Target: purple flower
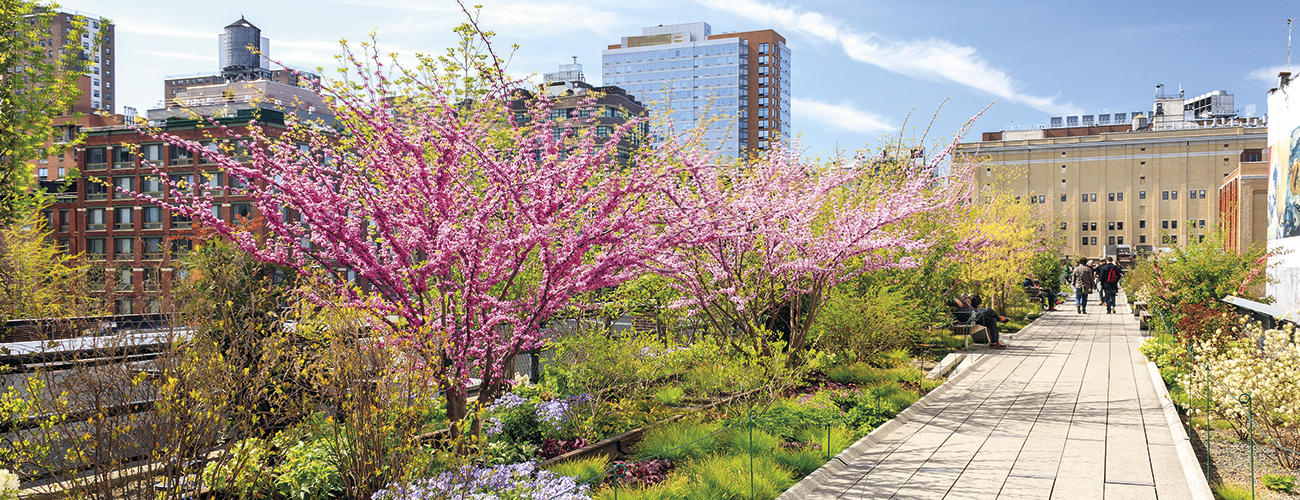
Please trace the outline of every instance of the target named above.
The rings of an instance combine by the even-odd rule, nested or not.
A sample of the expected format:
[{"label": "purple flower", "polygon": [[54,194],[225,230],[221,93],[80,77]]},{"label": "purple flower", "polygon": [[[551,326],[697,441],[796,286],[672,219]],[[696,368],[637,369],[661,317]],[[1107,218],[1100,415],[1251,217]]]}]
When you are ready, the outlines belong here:
[{"label": "purple flower", "polygon": [[459,500],[500,500],[504,498],[527,500],[590,500],[587,485],[578,486],[575,477],[561,476],[550,471],[538,470],[532,461],[517,464],[482,467],[466,466],[456,471],[446,472],[434,478],[419,480],[404,484],[394,484],[376,493],[371,499],[378,500],[429,500],[436,499]]},{"label": "purple flower", "polygon": [[497,435],[504,431],[504,423],[498,418],[492,417],[488,419],[487,424],[484,428],[484,432],[488,435]]},{"label": "purple flower", "polygon": [[527,400],[513,393],[506,393],[495,400],[487,409],[490,412],[505,410],[520,406],[521,405],[527,403]]},{"label": "purple flower", "polygon": [[563,400],[554,400],[541,403],[537,405],[537,416],[539,423],[549,424],[556,431],[561,430],[573,406],[588,402],[593,398],[589,393],[583,393],[575,396],[571,396]]}]

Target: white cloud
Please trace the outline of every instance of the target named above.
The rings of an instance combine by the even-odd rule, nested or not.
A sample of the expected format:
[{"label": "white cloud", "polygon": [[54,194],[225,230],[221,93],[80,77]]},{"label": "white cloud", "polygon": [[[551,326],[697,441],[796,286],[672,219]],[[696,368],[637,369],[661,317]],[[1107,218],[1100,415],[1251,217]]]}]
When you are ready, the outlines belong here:
[{"label": "white cloud", "polygon": [[974,47],[960,46],[942,39],[910,40],[890,40],[873,33],[860,33],[821,13],[773,6],[752,0],[696,0],[711,7],[726,10],[759,22],[777,26],[840,45],[847,55],[853,59],[894,72],[918,78],[950,81],[992,94],[1008,101],[1026,105],[1056,115],[1081,114],[1082,110],[1071,103],[1057,103],[1057,96],[1045,97],[1022,93],[1018,82],[1003,72],[992,67],[981,58]]},{"label": "white cloud", "polygon": [[203,55],[198,53],[180,52],[169,52],[150,50],[145,52],[145,53],[162,58],[171,59],[197,60],[202,61],[217,61],[218,57],[214,55]]},{"label": "white cloud", "polygon": [[809,119],[823,123],[833,128],[838,128],[862,134],[897,130],[898,128],[882,116],[872,112],[861,110],[849,102],[842,102],[838,104],[832,104],[810,99],[792,98],[792,110],[798,119]]},{"label": "white cloud", "polygon": [[169,26],[161,26],[152,22],[141,22],[129,20],[116,21],[117,30],[136,34],[157,36],[165,38],[201,38],[212,39],[214,45],[219,31],[209,32],[200,30],[186,29]]},{"label": "white cloud", "polygon": [[[552,35],[576,28],[584,28],[606,37],[612,37],[615,28],[621,24],[619,16],[610,11],[600,10],[581,3],[567,2],[550,2],[533,0],[480,1],[484,5],[479,23],[481,28],[517,36]],[[466,19],[458,6],[449,2],[439,3],[422,0],[333,0],[339,3],[424,13],[439,13],[445,15],[436,17],[428,16],[433,23],[444,23],[447,16],[453,16],[458,22]]]},{"label": "white cloud", "polygon": [[1257,69],[1247,74],[1245,78],[1249,79],[1262,81],[1276,85],[1279,83],[1278,76],[1279,73],[1287,70],[1286,66],[1282,65],[1267,67]]}]

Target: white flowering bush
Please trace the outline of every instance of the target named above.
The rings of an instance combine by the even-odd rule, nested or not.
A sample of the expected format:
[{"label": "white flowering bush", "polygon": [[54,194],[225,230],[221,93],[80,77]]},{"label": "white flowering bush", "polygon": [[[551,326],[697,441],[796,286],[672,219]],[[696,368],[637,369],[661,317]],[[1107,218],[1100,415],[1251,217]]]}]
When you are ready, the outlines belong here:
[{"label": "white flowering bush", "polygon": [[18,492],[20,488],[20,482],[17,474],[7,469],[0,469],[0,500],[16,500],[18,497]]},{"label": "white flowering bush", "polygon": [[[1200,342],[1193,345],[1194,367],[1179,376],[1178,381],[1192,399],[1205,401],[1207,385],[1213,411],[1230,422],[1242,436],[1249,436],[1252,414],[1256,440],[1272,447],[1280,464],[1286,467],[1300,467],[1300,454],[1288,450],[1300,450],[1300,342],[1292,325],[1282,329],[1264,330],[1257,324],[1248,324],[1241,338],[1225,342]],[[1186,409],[1193,415],[1204,416],[1204,407]],[[1243,395],[1249,395],[1249,405],[1243,401]],[[1209,373],[1209,384],[1206,383],[1206,369]]]}]

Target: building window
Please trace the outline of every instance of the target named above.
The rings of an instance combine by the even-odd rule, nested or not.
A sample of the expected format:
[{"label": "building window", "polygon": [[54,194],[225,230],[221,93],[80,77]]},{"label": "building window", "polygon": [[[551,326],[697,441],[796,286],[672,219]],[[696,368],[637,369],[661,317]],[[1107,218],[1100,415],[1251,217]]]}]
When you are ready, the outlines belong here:
[{"label": "building window", "polygon": [[86,151],[86,170],[103,170],[107,168],[107,156],[105,148],[88,148]]},{"label": "building window", "polygon": [[1190,190],[1189,193],[1189,199],[1197,199],[1197,191],[1195,190]]},{"label": "building window", "polygon": [[1139,199],[1146,199],[1146,191],[1140,191],[1139,194]]},{"label": "building window", "polygon": [[251,203],[237,203],[231,205],[232,209],[232,216],[231,220],[234,221],[238,218],[247,219],[253,217],[253,208]]},{"label": "building window", "polygon": [[191,218],[188,216],[176,213],[171,214],[171,228],[187,228],[191,227],[192,223]]},{"label": "building window", "polygon": [[758,47],[758,53],[761,54],[767,54],[769,53],[770,45],[769,43],[760,43]]},{"label": "building window", "polygon": [[1201,199],[1205,199],[1206,197],[1206,191],[1204,190],[1200,190],[1199,192],[1199,196]]},{"label": "building window", "polygon": [[1170,199],[1169,195],[1169,191],[1162,191],[1162,199],[1164,200],[1168,200]]},{"label": "building window", "polygon": [[1093,231],[1097,231],[1097,223],[1095,222],[1091,222],[1090,225],[1090,230]]},{"label": "building window", "polygon": [[1170,237],[1172,245],[1173,244],[1178,244],[1178,235],[1172,235]]},{"label": "building window", "polygon": [[115,217],[114,218],[115,222],[114,227],[115,230],[129,230],[134,229],[133,215],[134,209],[129,207],[114,208]]},{"label": "building window", "polygon": [[113,153],[113,157],[114,168],[134,168],[135,166],[134,158],[135,156],[133,151],[128,147],[124,145],[121,145],[114,148]]},{"label": "building window", "polygon": [[1178,229],[1178,220],[1175,219],[1170,221],[1170,229]]},{"label": "building window", "polygon": [[1067,196],[1066,194],[1062,194],[1061,196],[1060,194],[1060,200],[1061,202],[1065,202],[1067,198]]},{"label": "building window", "polygon": [[1117,239],[1117,244],[1121,244],[1120,245],[1124,244],[1124,237],[1122,236],[1118,236]]},{"label": "building window", "polygon": [[133,314],[133,299],[129,298],[120,298],[115,300],[115,313],[119,315],[126,315]]},{"label": "building window", "polygon": [[45,180],[48,176],[49,172],[49,168],[39,168],[37,172],[37,177],[41,180]]},{"label": "building window", "polygon": [[129,192],[134,190],[134,177],[115,177],[113,181],[114,185],[114,199],[126,199],[131,198]]},{"label": "building window", "polygon": [[149,230],[154,229],[162,229],[162,225],[161,208],[156,206],[142,207],[142,217],[143,229]]},{"label": "building window", "polygon": [[1147,227],[1146,222],[1146,220],[1139,220],[1139,228],[1145,228]]},{"label": "building window", "polygon": [[141,155],[143,160],[147,161],[156,166],[162,164],[160,163],[163,159],[163,144],[150,144],[142,146],[141,151]]},{"label": "building window", "polygon": [[1169,221],[1167,220],[1162,220],[1162,229],[1169,229]]},{"label": "building window", "polygon": [[163,239],[160,237],[146,237],[141,239],[142,255],[142,260],[151,260],[155,261],[163,259]]},{"label": "building window", "polygon": [[762,55],[758,57],[758,64],[763,65],[765,65],[769,63],[769,56],[763,55]]},{"label": "building window", "polygon": [[1178,191],[1170,191],[1170,199],[1177,200],[1178,198]]},{"label": "building window", "polygon": [[169,146],[170,158],[170,165],[190,164],[192,161],[192,157],[193,153],[189,150],[183,147],[175,145]]},{"label": "building window", "polygon": [[1115,193],[1108,193],[1108,201],[1112,202],[1116,201],[1116,198]]},{"label": "building window", "polygon": [[1108,245],[1115,245],[1116,243],[1116,237],[1112,236],[1109,236],[1107,242],[1108,240]]},{"label": "building window", "polygon": [[1144,244],[1148,241],[1145,240],[1147,239],[1146,235],[1139,235],[1139,242],[1140,244]]},{"label": "building window", "polygon": [[114,259],[119,261],[126,260],[134,260],[134,238],[128,237],[123,237],[119,238],[115,238],[114,245],[115,243]]},{"label": "building window", "polygon": [[1081,245],[1085,245],[1084,246],[1088,245],[1088,237],[1082,237],[1081,240]]},{"label": "building window", "polygon": [[1198,242],[1203,243],[1204,241],[1205,235],[1198,235]]},{"label": "building window", "polygon": [[1124,228],[1124,221],[1120,221],[1115,223],[1116,227],[1117,230],[1121,230],[1121,232]]},{"label": "building window", "polygon": [[1090,196],[1090,202],[1097,202],[1097,195],[1096,193],[1092,193]]},{"label": "building window", "polygon": [[1205,226],[1206,220],[1199,220],[1198,223],[1199,228],[1204,228]]},{"label": "building window", "polygon": [[1067,228],[1067,223],[1065,222],[1060,222],[1060,230],[1066,230]]},{"label": "building window", "polygon": [[1117,193],[1116,194],[1116,200],[1121,202],[1124,201],[1124,194],[1123,192],[1119,192]]},{"label": "building window", "polygon": [[[106,242],[104,238],[91,238],[86,240],[86,251],[88,260],[95,261],[102,261],[106,259]],[[87,273],[92,277],[93,277],[95,273]]]},{"label": "building window", "polygon": [[102,231],[106,229],[106,209],[102,208],[91,208],[86,210],[86,231]]},{"label": "building window", "polygon": [[758,106],[768,106],[769,104],[769,99],[771,98],[765,97],[759,97],[758,102]]},{"label": "building window", "polygon": [[1097,237],[1093,236],[1095,237],[1090,237],[1090,245],[1096,245],[1097,243]]},{"label": "building window", "polygon": [[1081,225],[1081,230],[1083,231],[1087,231],[1088,229],[1088,223],[1086,222],[1082,222]]},{"label": "building window", "polygon": [[1044,195],[1039,195],[1038,198],[1038,203],[1041,204],[1045,204],[1046,202],[1046,196]]},{"label": "building window", "polygon": [[1116,226],[1115,222],[1111,221],[1113,222],[1108,222],[1108,230],[1110,231],[1114,231],[1116,228]]},{"label": "building window", "polygon": [[1067,180],[1063,179],[1061,181],[1061,187],[1063,190],[1066,186],[1066,181]]}]

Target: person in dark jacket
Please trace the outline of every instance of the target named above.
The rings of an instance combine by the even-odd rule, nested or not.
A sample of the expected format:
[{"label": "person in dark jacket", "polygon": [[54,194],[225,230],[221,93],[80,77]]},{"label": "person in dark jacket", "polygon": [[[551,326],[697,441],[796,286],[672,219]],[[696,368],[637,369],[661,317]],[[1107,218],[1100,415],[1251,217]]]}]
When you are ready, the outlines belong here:
[{"label": "person in dark jacket", "polygon": [[1006,349],[1006,345],[1000,342],[998,323],[1007,321],[1008,319],[999,315],[991,308],[980,308],[980,301],[978,296],[961,295],[953,298],[950,305],[953,309],[952,314],[955,319],[962,322],[969,321],[973,315],[976,319],[975,323],[985,327],[988,333],[989,349]]},{"label": "person in dark jacket", "polygon": [[1105,263],[1096,269],[1096,274],[1099,285],[1101,302],[1107,307],[1107,314],[1113,314],[1120,280],[1123,275],[1123,269],[1114,263],[1114,257],[1106,257]]},{"label": "person in dark jacket", "polygon": [[1091,293],[1095,283],[1095,277],[1093,269],[1088,264],[1088,259],[1081,257],[1078,261],[1078,265],[1074,270],[1071,277],[1071,284],[1075,290],[1077,312],[1081,314],[1087,314],[1086,309],[1088,297]]}]

